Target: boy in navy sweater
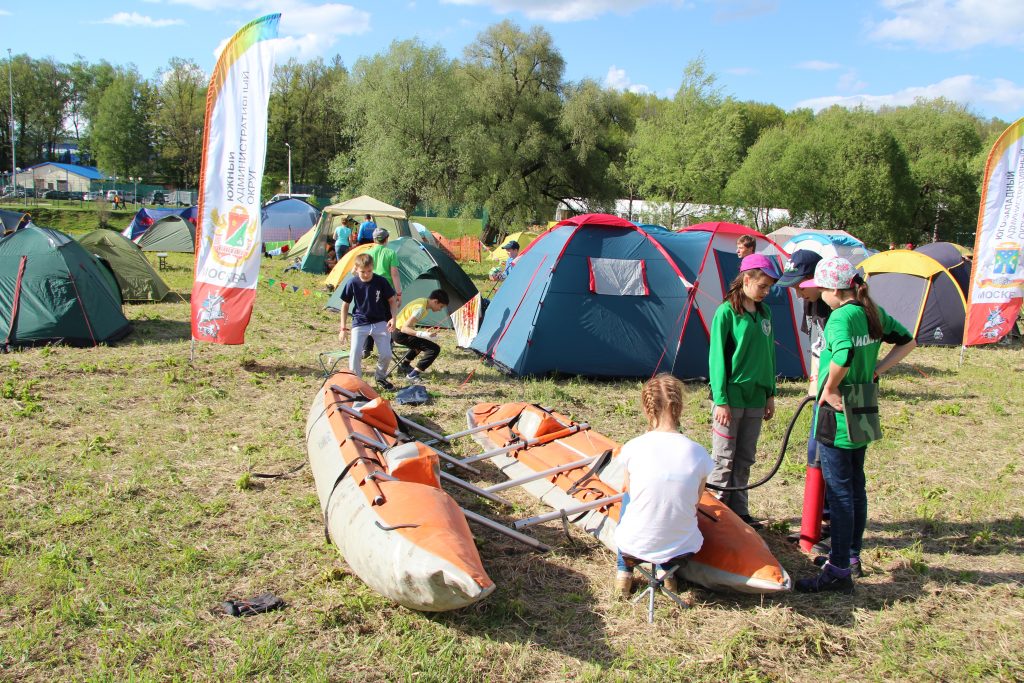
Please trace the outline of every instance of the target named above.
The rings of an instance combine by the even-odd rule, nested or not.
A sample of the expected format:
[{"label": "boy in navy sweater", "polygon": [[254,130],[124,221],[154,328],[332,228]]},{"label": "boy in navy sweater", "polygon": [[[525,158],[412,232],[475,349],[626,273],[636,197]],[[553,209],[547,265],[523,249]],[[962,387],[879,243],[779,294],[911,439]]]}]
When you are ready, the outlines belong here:
[{"label": "boy in navy sweater", "polygon": [[387,379],[387,370],[392,358],[391,347],[391,334],[394,330],[398,303],[395,291],[387,280],[373,272],[373,259],[369,254],[361,253],[354,258],[354,275],[345,282],[340,295],[343,303],[341,307],[339,341],[345,342],[348,331],[347,320],[350,304],[352,308],[351,344],[349,360],[350,371],[361,377],[362,350],[368,338],[372,338],[378,350],[378,360],[375,372],[377,387],[393,392],[395,388]]}]

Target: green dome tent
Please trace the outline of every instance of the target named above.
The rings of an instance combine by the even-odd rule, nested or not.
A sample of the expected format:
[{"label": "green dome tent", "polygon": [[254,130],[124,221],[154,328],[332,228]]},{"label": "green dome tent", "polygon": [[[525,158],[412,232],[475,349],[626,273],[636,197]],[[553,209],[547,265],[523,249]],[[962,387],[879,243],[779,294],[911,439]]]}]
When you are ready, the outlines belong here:
[{"label": "green dome tent", "polygon": [[80,346],[92,346],[121,339],[131,331],[131,325],[121,311],[120,292],[116,291],[116,283],[103,272],[103,266],[77,242],[66,234],[30,224],[0,239],[0,346],[24,346],[54,342]]},{"label": "green dome tent", "polygon": [[19,211],[13,211],[0,209],[0,233],[5,234],[12,232],[29,223],[31,219],[30,214]]},{"label": "green dome tent", "polygon": [[80,238],[80,244],[90,253],[105,260],[113,272],[125,301],[161,301],[169,293],[170,289],[153,268],[140,248],[130,240],[118,233],[110,230],[98,229]]},{"label": "green dome tent", "polygon": [[[417,298],[427,297],[432,290],[441,289],[448,293],[450,301],[447,311],[431,312],[419,323],[425,326],[453,328],[449,313],[457,310],[478,293],[477,288],[455,260],[444,253],[440,248],[419,242],[410,236],[389,241],[388,246],[393,249],[398,257],[398,268],[401,281],[403,305]],[[342,303],[340,295],[344,279],[328,301],[326,308],[338,312]]]},{"label": "green dome tent", "polygon": [[151,252],[170,252],[195,253],[195,226],[185,219],[176,215],[170,215],[157,221],[139,237],[137,243],[142,251]]}]

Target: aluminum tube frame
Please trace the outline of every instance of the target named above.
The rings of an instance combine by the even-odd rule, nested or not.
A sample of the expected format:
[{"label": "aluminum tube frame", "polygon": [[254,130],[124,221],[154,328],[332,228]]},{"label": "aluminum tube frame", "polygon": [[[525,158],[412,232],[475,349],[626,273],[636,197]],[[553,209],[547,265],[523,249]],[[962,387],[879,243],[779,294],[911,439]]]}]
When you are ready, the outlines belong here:
[{"label": "aluminum tube frame", "polygon": [[569,463],[538,472],[515,479],[510,480],[485,488],[486,491],[493,492],[499,491],[533,481],[545,478],[563,472],[584,467],[591,464],[598,459],[599,455]]},{"label": "aluminum tube frame", "polygon": [[541,515],[516,521],[513,525],[515,529],[522,529],[531,526],[558,519],[565,515],[569,515],[594,509],[607,506],[623,499],[625,493],[621,493],[613,496],[608,496],[593,500],[574,507],[555,511]]},{"label": "aluminum tube frame", "polygon": [[[467,464],[487,459],[513,451],[555,441],[556,440],[546,441],[542,437],[519,442],[463,459],[459,462]],[[589,423],[581,423],[577,425],[568,433],[558,438],[563,438],[590,429]]]},{"label": "aluminum tube frame", "polygon": [[550,547],[531,537],[488,518],[466,509],[462,508],[463,513],[468,521],[477,523],[505,536],[529,546],[540,552],[547,552]]},{"label": "aluminum tube frame", "polygon": [[467,436],[483,431],[504,426],[515,420],[519,416],[515,416],[495,422],[478,425],[472,428],[451,434],[445,435],[440,438],[444,441],[450,443],[455,439],[461,438]]},{"label": "aluminum tube frame", "polygon": [[492,501],[511,508],[514,505],[509,501],[487,490],[443,471],[440,474],[441,479],[475,494]]}]

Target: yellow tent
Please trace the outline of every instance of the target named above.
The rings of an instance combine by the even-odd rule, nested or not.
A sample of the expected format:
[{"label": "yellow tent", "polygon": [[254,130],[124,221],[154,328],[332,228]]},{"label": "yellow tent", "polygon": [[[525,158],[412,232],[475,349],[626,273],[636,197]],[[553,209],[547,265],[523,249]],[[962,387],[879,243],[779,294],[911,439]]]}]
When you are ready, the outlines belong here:
[{"label": "yellow tent", "polygon": [[[521,250],[525,249],[538,235],[534,232],[522,231],[508,235],[500,244],[506,244],[509,240],[514,240],[518,242]],[[510,257],[507,252],[499,247],[492,250],[489,257],[491,260],[504,261]]]},{"label": "yellow tent", "polygon": [[353,270],[353,264],[355,256],[368,250],[375,244],[365,244],[350,248],[328,275],[325,280],[325,284],[336,289],[346,278]]}]

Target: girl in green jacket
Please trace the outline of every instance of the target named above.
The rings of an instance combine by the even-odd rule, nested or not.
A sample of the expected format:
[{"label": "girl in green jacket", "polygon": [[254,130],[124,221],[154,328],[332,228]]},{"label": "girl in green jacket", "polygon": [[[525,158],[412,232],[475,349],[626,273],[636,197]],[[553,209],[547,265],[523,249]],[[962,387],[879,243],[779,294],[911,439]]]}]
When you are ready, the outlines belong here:
[{"label": "girl in green jacket", "polygon": [[[730,286],[725,300],[716,311],[710,331],[709,371],[713,403],[712,450],[715,468],[707,480],[707,484],[725,487],[744,487],[748,484],[750,468],[755,463],[756,447],[763,420],[772,418],[775,412],[776,376],[776,359],[770,310],[762,303],[781,274],[774,262],[763,254],[753,254],[743,258],[739,274]],[[749,514],[747,491],[725,491],[719,498],[747,523],[755,527],[761,524]]]}]

